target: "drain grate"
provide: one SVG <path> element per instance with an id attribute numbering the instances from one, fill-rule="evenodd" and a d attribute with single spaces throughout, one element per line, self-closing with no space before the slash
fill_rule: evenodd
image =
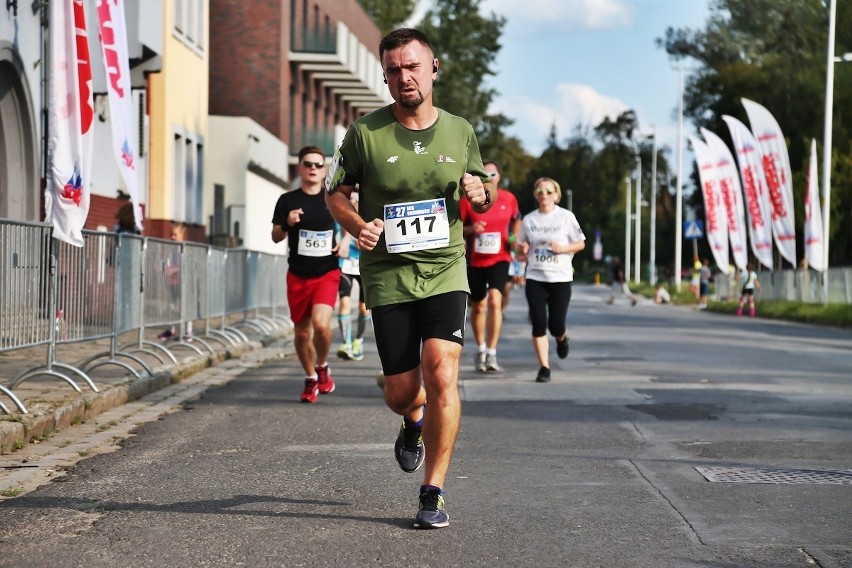
<path id="1" fill-rule="evenodd" d="M 817 470 L 795 469 L 776 469 L 741 467 L 694 467 L 698 472 L 711 482 L 743 483 L 784 484 L 831 484 L 852 485 L 852 470 Z"/>

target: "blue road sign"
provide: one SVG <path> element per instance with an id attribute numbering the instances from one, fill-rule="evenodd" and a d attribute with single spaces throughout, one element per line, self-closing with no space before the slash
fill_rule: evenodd
<path id="1" fill-rule="evenodd" d="M 684 222 L 684 239 L 698 239 L 704 236 L 703 229 L 703 225 L 702 221 L 698 220 L 688 220 Z"/>

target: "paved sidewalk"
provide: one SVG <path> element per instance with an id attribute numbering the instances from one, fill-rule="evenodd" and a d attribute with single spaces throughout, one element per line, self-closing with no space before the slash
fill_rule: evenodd
<path id="1" fill-rule="evenodd" d="M 139 362 L 120 356 L 114 359 L 134 369 L 139 375 L 134 375 L 124 366 L 115 363 L 101 364 L 94 368 L 83 363 L 98 355 L 104 355 L 97 363 L 109 361 L 110 341 L 106 339 L 58 345 L 52 371 L 66 376 L 76 384 L 80 391 L 58 375 L 44 374 L 31 376 L 10 390 L 26 408 L 26 413 L 21 412 L 14 400 L 0 389 L 0 402 L 11 414 L 5 413 L 0 407 L 0 453 L 8 453 L 30 442 L 36 442 L 63 428 L 82 423 L 104 412 L 180 381 L 202 370 L 279 340 L 290 334 L 290 330 L 281 328 L 278 332 L 261 337 L 253 333 L 249 335 L 249 342 L 235 345 L 203 337 L 182 345 L 175 341 L 162 342 L 156 338 L 157 330 L 149 332 L 145 340 L 162 345 L 175 357 L 172 362 L 163 351 L 155 349 L 159 357 L 142 352 L 130 351 L 150 369 L 150 375 Z M 0 384 L 8 389 L 16 378 L 33 369 L 47 370 L 48 346 L 30 348 L 0 353 Z M 98 391 L 93 390 L 81 375 L 68 367 L 91 369 L 87 374 Z M 121 345 L 138 342 L 138 331 L 122 336 Z"/>

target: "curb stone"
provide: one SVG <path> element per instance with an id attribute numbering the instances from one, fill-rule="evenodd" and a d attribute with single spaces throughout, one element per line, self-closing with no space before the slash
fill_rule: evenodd
<path id="1" fill-rule="evenodd" d="M 108 410 L 115 408 L 185 379 L 203 370 L 267 346 L 275 341 L 286 337 L 286 333 L 280 336 L 268 336 L 242 344 L 201 357 L 188 360 L 158 371 L 151 376 L 135 377 L 130 374 L 111 384 L 98 384 L 99 392 L 85 390 L 81 395 L 70 391 L 66 399 L 53 408 L 31 408 L 28 414 L 14 413 L 10 415 L 0 414 L 0 454 L 8 454 L 29 443 L 64 429 L 89 420 Z"/>

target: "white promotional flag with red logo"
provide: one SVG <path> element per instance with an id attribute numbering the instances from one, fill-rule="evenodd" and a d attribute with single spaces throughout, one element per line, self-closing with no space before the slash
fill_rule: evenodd
<path id="1" fill-rule="evenodd" d="M 104 65 L 106 71 L 113 149 L 118 165 L 132 201 L 137 228 L 142 231 L 142 212 L 139 204 L 136 171 L 135 153 L 130 143 L 134 138 L 133 117 L 124 0 L 97 0 L 96 5 Z"/>
<path id="2" fill-rule="evenodd" d="M 750 121 L 752 133 L 758 142 L 772 210 L 773 233 L 779 250 L 784 258 L 794 266 L 796 266 L 795 226 L 792 191 L 792 177 L 786 143 L 777 121 L 765 107 L 743 97 L 742 101 Z"/>
<path id="3" fill-rule="evenodd" d="M 729 264 L 729 257 L 727 223 L 717 177 L 717 162 L 711 149 L 701 140 L 693 136 L 689 136 L 696 159 L 705 207 L 706 235 L 717 266 L 726 274 Z"/>
<path id="4" fill-rule="evenodd" d="M 88 214 L 90 202 L 89 178 L 91 174 L 92 142 L 94 111 L 92 89 L 92 76 L 83 0 L 55 0 L 50 2 L 50 62 L 48 116 L 48 177 L 45 195 L 46 221 L 54 226 L 53 237 L 82 248 L 84 242 L 82 233 Z"/>
<path id="5" fill-rule="evenodd" d="M 824 246 L 822 217 L 818 193 L 816 140 L 812 140 L 805 196 L 805 213 L 804 232 L 806 255 L 809 265 L 817 271 L 824 271 L 826 268 L 824 260 Z"/>
<path id="6" fill-rule="evenodd" d="M 716 172 L 725 212 L 731 248 L 735 265 L 742 270 L 746 268 L 748 257 L 743 200 L 738 171 L 733 156 L 724 141 L 718 136 L 712 132 L 702 127 L 701 131 L 709 149 L 715 157 L 717 167 Z"/>
<path id="7" fill-rule="evenodd" d="M 734 144 L 744 194 L 752 252 L 759 262 L 770 270 L 773 269 L 771 212 L 768 194 L 759 151 L 757 143 L 752 134 L 744 124 L 734 117 L 723 115 L 723 119 L 728 125 Z"/>

